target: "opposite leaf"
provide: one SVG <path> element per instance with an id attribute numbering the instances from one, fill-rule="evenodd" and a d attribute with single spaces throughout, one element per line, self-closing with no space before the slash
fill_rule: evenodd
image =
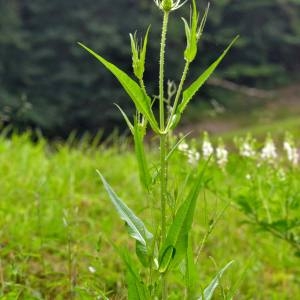
<path id="1" fill-rule="evenodd" d="M 135 239 L 137 243 L 136 247 L 138 256 L 143 265 L 147 265 L 149 260 L 152 238 L 153 240 L 153 234 L 149 232 L 146 228 L 144 224 L 133 212 L 115 193 L 111 187 L 107 182 L 100 172 L 98 171 L 100 177 L 107 192 L 121 219 L 125 221 L 128 228 L 129 235 Z"/>
<path id="2" fill-rule="evenodd" d="M 134 103 L 138 111 L 143 114 L 150 124 L 153 130 L 158 133 L 159 129 L 157 122 L 153 113 L 151 109 L 151 99 L 145 93 L 137 83 L 132 79 L 123 71 L 102 57 L 86 46 L 81 43 L 78 44 L 91 54 L 105 66 L 118 80 L 124 89 L 130 97 Z"/>

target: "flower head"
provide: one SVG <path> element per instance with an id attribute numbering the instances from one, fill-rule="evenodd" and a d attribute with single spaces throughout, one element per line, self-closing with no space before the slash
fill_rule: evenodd
<path id="1" fill-rule="evenodd" d="M 173 11 L 178 9 L 185 4 L 188 0 L 186 0 L 182 2 L 182 0 L 154 0 L 154 1 L 158 8 L 166 12 Z"/>

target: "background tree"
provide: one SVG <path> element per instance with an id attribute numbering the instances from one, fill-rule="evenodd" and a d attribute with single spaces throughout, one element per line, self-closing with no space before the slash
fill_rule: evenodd
<path id="1" fill-rule="evenodd" d="M 144 28 L 144 32 L 137 32 L 138 36 L 144 34 L 149 24 L 152 24 L 149 39 L 149 47 L 147 55 L 147 71 L 145 78 L 150 95 L 157 93 L 157 83 L 153 80 L 158 72 L 158 63 L 155 58 L 160 46 L 153 43 L 159 37 L 159 13 L 153 9 L 152 0 L 115 0 L 113 6 L 110 0 L 93 1 L 53 0 L 0 0 L 0 114 L 2 122 L 10 123 L 21 128 L 30 127 L 40 127 L 47 136 L 66 136 L 74 129 L 80 132 L 89 131 L 96 132 L 101 126 L 110 129 L 119 124 L 120 115 L 112 103 L 116 102 L 130 114 L 134 110 L 130 102 L 115 80 L 107 75 L 106 71 L 77 46 L 76 42 L 81 41 L 115 63 L 124 66 L 126 72 L 131 72 L 131 61 L 127 59 L 130 48 L 128 32 L 134 32 L 136 28 Z M 250 1 L 226 0 L 211 1 L 211 7 L 202 45 L 200 49 L 204 54 L 194 64 L 191 69 L 190 81 L 211 62 L 236 34 L 240 34 L 241 38 L 230 55 L 222 64 L 217 76 L 229 79 L 238 83 L 266 88 L 293 80 L 299 71 L 300 35 L 300 3 L 295 0 L 254 0 Z M 166 77 L 175 80 L 172 74 L 179 74 L 184 62 L 177 59 L 185 47 L 184 27 L 181 21 L 171 22 L 168 43 L 169 67 L 166 71 Z M 189 12 L 188 3 L 182 13 L 188 20 Z M 206 89 L 204 95 L 209 95 L 212 89 Z M 202 1 L 203 11 L 207 4 Z"/>

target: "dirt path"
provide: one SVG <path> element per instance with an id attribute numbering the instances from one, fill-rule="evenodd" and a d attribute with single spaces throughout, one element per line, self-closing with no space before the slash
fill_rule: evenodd
<path id="1" fill-rule="evenodd" d="M 289 117 L 300 117 L 300 83 L 292 85 L 273 91 L 273 97 L 264 101 L 264 106 L 259 108 L 253 107 L 248 111 L 239 113 L 235 115 L 226 112 L 222 115 L 215 118 L 209 117 L 203 119 L 183 126 L 178 129 L 179 132 L 192 132 L 192 136 L 199 136 L 204 130 L 212 134 L 221 134 L 239 129 L 241 129 L 246 126 L 241 120 L 249 118 L 253 119 L 253 122 L 262 122 L 262 124 L 282 120 Z"/>

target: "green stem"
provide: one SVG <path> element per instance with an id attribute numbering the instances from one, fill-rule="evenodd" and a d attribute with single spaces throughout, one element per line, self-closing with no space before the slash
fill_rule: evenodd
<path id="1" fill-rule="evenodd" d="M 160 51 L 159 72 L 159 103 L 160 123 L 160 127 L 161 131 L 164 131 L 164 67 L 165 49 L 166 43 L 167 27 L 169 14 L 168 12 L 164 12 L 163 22 L 162 26 L 161 43 Z"/>
<path id="2" fill-rule="evenodd" d="M 160 136 L 160 187 L 161 209 L 161 243 L 165 242 L 166 234 L 166 205 L 167 183 L 167 173 L 166 154 L 167 150 L 165 129 L 165 123 L 164 100 L 164 62 L 166 41 L 167 29 L 168 22 L 169 12 L 164 12 L 162 28 L 161 41 L 160 53 L 159 70 L 159 106 L 160 128 L 161 133 Z M 162 300 L 167 299 L 167 284 L 165 275 L 164 274 L 161 276 L 162 284 Z"/>
<path id="3" fill-rule="evenodd" d="M 171 115 L 170 115 L 167 127 L 168 128 L 171 124 L 172 119 L 175 114 L 182 89 L 183 89 L 183 85 L 186 79 L 188 73 L 190 62 L 188 61 L 186 61 L 182 76 L 177 90 L 174 102 L 171 113 Z"/>
<path id="4" fill-rule="evenodd" d="M 164 132 L 165 127 L 164 112 L 164 62 L 166 39 L 168 19 L 169 13 L 165 11 L 163 21 L 161 40 L 160 57 L 159 84 L 159 102 L 160 124 L 160 128 L 161 132 L 160 137 L 160 162 L 161 172 L 160 177 L 161 183 L 160 181 L 161 191 L 161 223 L 162 239 L 162 243 L 165 239 L 166 235 L 166 174 L 166 163 L 165 159 L 166 155 L 166 135 Z"/>

